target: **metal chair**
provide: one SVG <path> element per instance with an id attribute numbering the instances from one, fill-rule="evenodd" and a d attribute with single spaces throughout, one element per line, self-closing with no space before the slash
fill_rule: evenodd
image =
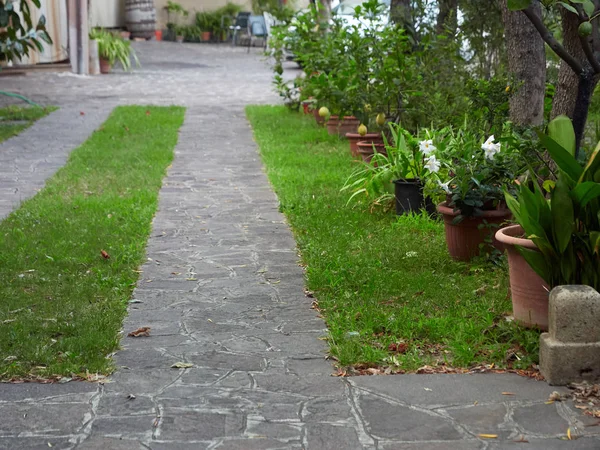
<path id="1" fill-rule="evenodd" d="M 248 30 L 248 20 L 251 15 L 251 12 L 241 12 L 237 14 L 235 19 L 235 23 L 229 27 L 231 33 L 232 45 L 237 46 L 240 38 L 240 32 Z"/>
<path id="2" fill-rule="evenodd" d="M 256 38 L 263 39 L 263 45 L 266 50 L 267 44 L 267 28 L 264 16 L 262 15 L 251 15 L 248 19 L 248 34 L 249 38 L 248 45 L 248 53 L 250 52 L 250 48 L 255 40 Z"/>

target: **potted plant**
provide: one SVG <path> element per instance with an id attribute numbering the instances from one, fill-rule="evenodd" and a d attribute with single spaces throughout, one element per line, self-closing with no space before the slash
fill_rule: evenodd
<path id="1" fill-rule="evenodd" d="M 430 175 L 439 173 L 441 166 L 434 153 L 437 149 L 433 142 L 432 135 L 428 130 L 422 130 L 422 139 L 417 138 L 397 124 L 392 123 L 389 127 L 391 134 L 391 141 L 386 147 L 387 153 L 394 170 L 394 189 L 396 213 L 400 215 L 426 208 L 426 198 L 424 194 L 425 181 Z M 438 132 L 438 136 L 443 136 L 444 132 Z"/>
<path id="2" fill-rule="evenodd" d="M 549 124 L 549 135 L 539 134 L 540 141 L 558 168 L 556 181 L 546 181 L 543 185 L 546 192 L 541 188 L 537 179 L 519 183 L 516 194 L 506 191 L 506 202 L 513 214 L 517 225 L 498 230 L 497 237 L 507 248 L 509 258 L 510 280 L 514 315 L 516 320 L 525 325 L 548 329 L 548 294 L 550 289 L 560 285 L 583 284 L 600 291 L 600 142 L 583 167 L 574 157 L 576 145 L 575 132 L 569 117 L 559 116 Z"/>
<path id="3" fill-rule="evenodd" d="M 119 36 L 103 29 L 93 29 L 89 37 L 98 43 L 98 47 L 100 60 L 100 67 L 102 74 L 110 73 L 115 62 L 119 62 L 125 71 L 130 71 L 132 67 L 131 62 L 132 56 L 137 66 L 139 66 L 139 61 L 136 54 L 131 46 L 131 42 L 125 40 Z"/>
<path id="4" fill-rule="evenodd" d="M 215 16 L 212 12 L 196 12 L 196 24 L 202 31 L 201 37 L 202 41 L 209 41 L 211 37 L 211 32 L 213 32 L 216 25 L 215 20 Z"/>
<path id="5" fill-rule="evenodd" d="M 465 123 L 462 128 L 455 131 L 448 129 L 448 134 L 441 149 L 437 150 L 432 156 L 440 161 L 441 165 L 445 170 L 438 175 L 438 183 L 440 192 L 446 195 L 446 200 L 436 207 L 443 218 L 448 249 L 452 259 L 467 261 L 480 254 L 482 248 L 486 241 L 498 248 L 499 244 L 495 240 L 493 230 L 512 216 L 504 201 L 504 190 L 514 190 L 513 182 L 524 169 L 520 154 L 513 148 L 495 141 L 494 135 L 489 137 L 484 142 L 480 135 L 470 131 Z"/>
<path id="6" fill-rule="evenodd" d="M 177 43 L 183 43 L 185 38 L 186 28 L 185 26 L 181 25 L 176 25 L 174 29 Z"/>
<path id="7" fill-rule="evenodd" d="M 167 28 L 170 40 L 175 40 L 178 42 L 183 42 L 183 31 L 181 27 L 183 19 L 189 15 L 189 12 L 180 4 L 169 0 L 164 8 L 167 12 L 168 18 Z"/>

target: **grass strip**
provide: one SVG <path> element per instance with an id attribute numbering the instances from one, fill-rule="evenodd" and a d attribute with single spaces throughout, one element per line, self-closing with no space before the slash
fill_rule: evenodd
<path id="1" fill-rule="evenodd" d="M 442 222 L 421 216 L 405 216 L 398 218 L 391 213 L 370 212 L 367 203 L 347 206 L 349 193 L 339 191 L 356 165 L 350 157 L 348 143 L 328 135 L 325 130 L 316 126 L 313 118 L 288 111 L 285 107 L 251 106 L 246 109 L 271 182 L 279 198 L 280 204 L 292 227 L 305 265 L 308 289 L 313 291 L 329 328 L 331 353 L 343 365 L 384 365 L 399 370 L 411 371 L 426 365 L 446 365 L 465 368 L 484 363 L 493 363 L 498 367 L 528 368 L 537 358 L 539 332 L 524 329 L 505 319 L 511 312 L 506 268 L 487 263 L 467 264 L 455 262 L 448 256 Z"/>
<path id="2" fill-rule="evenodd" d="M 17 135 L 24 130 L 32 125 L 36 121 L 54 111 L 58 108 L 54 107 L 47 107 L 43 108 L 37 107 L 28 107 L 8 106 L 10 107 L 0 108 L 0 142 L 4 141 L 12 137 Z"/>
<path id="3" fill-rule="evenodd" d="M 113 367 L 108 355 L 119 346 L 119 332 L 129 299 L 138 277 L 137 270 L 145 255 L 145 246 L 157 206 L 157 196 L 167 169 L 173 158 L 173 152 L 184 117 L 184 108 L 128 106 L 116 108 L 106 122 L 81 146 L 72 152 L 66 165 L 47 182 L 44 189 L 14 212 L 0 225 L 0 378 L 5 379 L 81 375 L 88 373 L 110 373 Z"/>

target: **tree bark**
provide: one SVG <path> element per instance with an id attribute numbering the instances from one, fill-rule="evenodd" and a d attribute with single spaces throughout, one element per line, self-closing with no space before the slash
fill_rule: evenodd
<path id="1" fill-rule="evenodd" d="M 437 18 L 436 29 L 438 35 L 447 31 L 451 33 L 456 32 L 457 26 L 457 14 L 458 0 L 438 0 L 438 8 L 439 10 Z"/>
<path id="2" fill-rule="evenodd" d="M 501 0 L 502 17 L 504 22 L 509 71 L 514 79 L 515 89 L 510 98 L 510 118 L 515 124 L 525 126 L 537 126 L 542 124 L 544 119 L 544 107 L 546 68 L 545 45 L 538 32 L 527 17 L 519 11 L 509 11 L 507 5 L 507 0 Z M 534 8 L 535 14 L 541 17 L 541 7 L 537 2 Z"/>
<path id="3" fill-rule="evenodd" d="M 397 25 L 404 27 L 412 27 L 412 20 L 411 7 L 410 0 L 391 0 L 390 9 L 390 20 Z"/>
<path id="4" fill-rule="evenodd" d="M 561 60 L 559 71 L 558 80 L 555 91 L 551 115 L 551 119 L 562 114 L 573 118 L 573 115 L 578 94 L 579 77 L 567 63 Z M 579 39 L 578 31 L 579 21 L 576 15 L 561 7 L 560 10 L 562 26 L 563 42 L 565 49 L 579 61 L 587 61 Z"/>

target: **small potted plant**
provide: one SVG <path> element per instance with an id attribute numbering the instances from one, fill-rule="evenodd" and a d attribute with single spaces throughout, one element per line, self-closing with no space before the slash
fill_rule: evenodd
<path id="1" fill-rule="evenodd" d="M 511 213 L 504 202 L 504 193 L 506 189 L 514 191 L 514 180 L 525 170 L 520 154 L 514 149 L 495 141 L 495 136 L 490 136 L 484 141 L 480 135 L 469 130 L 466 125 L 455 131 L 449 130 L 443 148 L 435 152 L 430 158 L 434 158 L 445 170 L 440 172 L 438 181 L 439 189 L 446 196 L 446 200 L 437 206 L 437 210 L 443 217 L 448 248 L 451 257 L 457 260 L 467 261 L 480 254 L 482 247 L 486 241 L 500 247 L 494 239 L 494 229 L 511 217 Z"/>
<path id="2" fill-rule="evenodd" d="M 506 202 L 512 212 L 517 224 L 498 230 L 496 237 L 506 247 L 508 254 L 510 282 L 515 320 L 526 326 L 548 329 L 548 291 L 556 286 L 580 284 L 590 286 L 600 291 L 600 143 L 583 167 L 575 158 L 575 135 L 570 118 L 561 115 L 550 123 L 548 135 L 540 134 L 540 141 L 558 168 L 556 181 L 547 180 L 541 188 L 537 177 L 519 183 L 516 194 L 506 191 Z"/>
<path id="3" fill-rule="evenodd" d="M 105 74 L 110 73 L 115 62 L 119 62 L 125 71 L 130 71 L 132 67 L 131 58 L 133 57 L 136 65 L 139 66 L 139 61 L 136 54 L 131 46 L 131 42 L 125 40 L 119 36 L 106 30 L 100 28 L 92 30 L 89 37 L 98 43 L 98 49 L 100 61 L 100 71 Z"/>
<path id="4" fill-rule="evenodd" d="M 176 25 L 174 31 L 175 29 L 176 41 L 178 43 L 183 43 L 185 39 L 186 27 L 182 25 Z"/>
<path id="5" fill-rule="evenodd" d="M 196 13 L 196 25 L 202 30 L 201 37 L 202 41 L 206 42 L 210 40 L 211 36 L 211 32 L 213 32 L 216 26 L 215 21 L 215 16 L 213 13 L 204 11 Z"/>
<path id="6" fill-rule="evenodd" d="M 183 37 L 184 35 L 182 27 L 182 22 L 185 17 L 188 17 L 189 13 L 181 4 L 169 0 L 164 8 L 167 12 L 168 18 L 167 28 L 170 40 L 175 40 L 178 42 L 183 42 Z"/>

